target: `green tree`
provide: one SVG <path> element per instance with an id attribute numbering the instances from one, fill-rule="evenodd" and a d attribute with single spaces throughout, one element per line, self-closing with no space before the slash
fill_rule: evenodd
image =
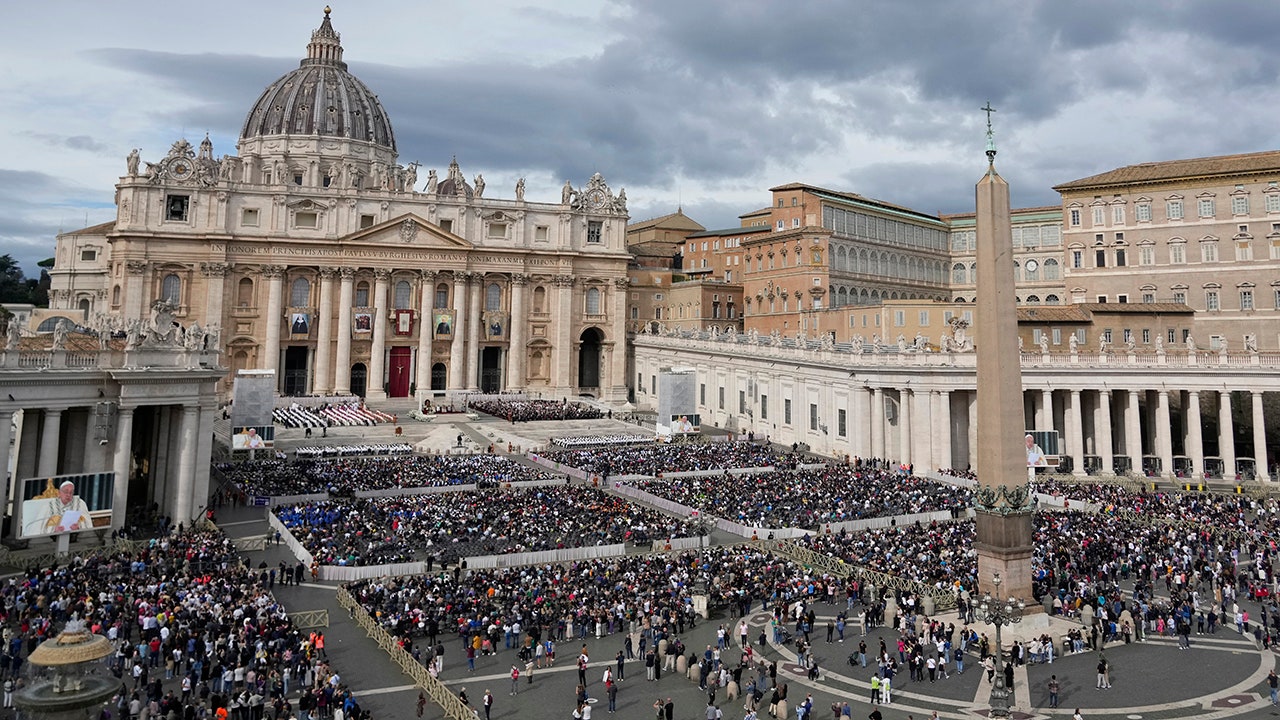
<path id="1" fill-rule="evenodd" d="M 30 302 L 31 292 L 21 267 L 9 254 L 0 255 L 0 302 L 15 303 L 25 303 Z"/>

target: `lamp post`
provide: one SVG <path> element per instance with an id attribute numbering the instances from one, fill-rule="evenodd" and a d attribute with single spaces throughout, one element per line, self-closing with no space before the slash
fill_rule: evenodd
<path id="1" fill-rule="evenodd" d="M 978 616 L 982 622 L 995 625 L 995 677 L 990 697 L 990 717 L 1008 717 L 1010 713 L 1009 699 L 1012 690 L 1005 685 L 1003 669 L 1004 665 L 1002 648 L 1001 631 L 1002 626 L 1020 622 L 1025 608 L 1025 602 L 1011 597 L 1004 600 L 999 599 L 1000 588 L 1002 580 L 997 571 L 992 580 L 994 590 L 983 595 L 978 606 Z"/>

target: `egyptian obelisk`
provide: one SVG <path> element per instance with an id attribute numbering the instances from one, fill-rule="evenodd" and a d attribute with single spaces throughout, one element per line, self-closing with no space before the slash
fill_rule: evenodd
<path id="1" fill-rule="evenodd" d="M 977 367 L 977 450 L 976 531 L 975 548 L 978 554 L 979 592 L 993 591 L 992 576 L 997 572 L 1002 576 L 1001 595 L 1021 599 L 1032 605 L 1032 520 L 1024 439 L 1024 416 L 1017 320 L 1009 187 L 993 167 L 996 154 L 989 102 L 987 106 L 987 171 L 976 186 L 977 287 L 975 320 Z"/>

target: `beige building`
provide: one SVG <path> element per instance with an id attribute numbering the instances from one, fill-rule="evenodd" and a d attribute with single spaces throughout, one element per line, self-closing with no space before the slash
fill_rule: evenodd
<path id="1" fill-rule="evenodd" d="M 1149 163 L 1123 167 L 1055 186 L 1062 198 L 1065 281 L 1072 302 L 1113 303 L 1183 302 L 1197 311 L 1193 340 L 1201 349 L 1256 347 L 1264 351 L 1280 348 L 1280 208 L 1280 151 Z"/>
<path id="2" fill-rule="evenodd" d="M 125 327 L 148 316 L 156 303 L 170 305 L 180 322 L 219 327 L 230 369 L 276 369 L 280 393 L 424 398 L 432 392 L 522 390 L 620 400 L 626 395 L 625 323 L 628 285 L 625 190 L 615 194 L 598 173 L 580 187 L 531 189 L 553 202 L 526 199 L 523 179 L 511 190 L 494 192 L 479 173 L 468 181 L 455 159 L 440 176 L 431 169 L 423 183 L 417 163 L 401 165 L 390 118 L 373 92 L 347 70 L 340 39 L 326 14 L 299 67 L 269 85 L 246 115 L 235 155 L 216 157 L 208 137 L 197 148 L 179 139 L 164 157 L 145 164 L 132 152 L 117 187 L 117 221 L 60 237 L 52 277 L 54 307 L 83 313 L 91 324 Z"/>
<path id="3" fill-rule="evenodd" d="M 1068 302 L 1064 280 L 1061 223 L 1061 208 L 1054 206 L 1011 210 L 1011 215 L 1016 291 L 1019 304 L 1032 305 L 1044 304 L 1053 305 Z M 977 268 L 975 215 L 970 213 L 939 216 L 948 224 L 951 255 L 949 280 L 954 302 L 973 303 L 976 297 Z"/>

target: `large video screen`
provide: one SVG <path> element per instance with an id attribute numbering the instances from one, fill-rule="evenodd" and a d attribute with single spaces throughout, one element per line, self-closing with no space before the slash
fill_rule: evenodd
<path id="1" fill-rule="evenodd" d="M 20 538 L 46 537 L 110 526 L 112 510 L 115 476 L 114 472 L 105 472 L 30 478 L 21 481 Z"/>

